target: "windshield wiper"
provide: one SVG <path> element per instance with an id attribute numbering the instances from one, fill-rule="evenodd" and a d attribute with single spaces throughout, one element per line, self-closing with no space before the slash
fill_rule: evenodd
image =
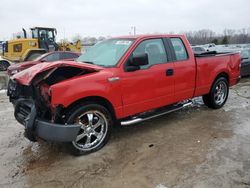
<path id="1" fill-rule="evenodd" d="M 93 62 L 87 61 L 81 61 L 81 62 L 89 64 L 95 64 Z"/>
<path id="2" fill-rule="evenodd" d="M 89 64 L 93 64 L 98 66 L 107 67 L 111 67 L 113 66 L 109 66 L 100 64 L 96 64 L 92 62 L 88 61 L 77 61 L 80 62 Z"/>

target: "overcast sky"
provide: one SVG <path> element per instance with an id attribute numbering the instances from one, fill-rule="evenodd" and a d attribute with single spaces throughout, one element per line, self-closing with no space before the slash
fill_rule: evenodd
<path id="1" fill-rule="evenodd" d="M 221 34 L 225 28 L 232 29 L 250 28 L 250 0 L 122 0 L 42 0 L 38 1 L 34 0 L 1 0 L 0 21 L 0 39 L 7 39 L 11 37 L 13 33 L 21 31 L 21 27 L 28 28 L 35 26 L 46 26 L 58 28 L 58 39 L 63 38 L 64 34 L 68 38 L 72 38 L 74 35 L 79 34 L 84 37 L 87 36 L 108 36 L 127 35 L 131 31 L 131 26 L 136 26 L 138 34 L 159 32 L 160 33 L 177 32 L 203 29 L 208 28 Z"/>

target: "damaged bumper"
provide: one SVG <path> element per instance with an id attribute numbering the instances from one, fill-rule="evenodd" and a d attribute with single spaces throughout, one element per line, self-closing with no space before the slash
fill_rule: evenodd
<path id="1" fill-rule="evenodd" d="M 24 99 L 18 99 L 18 100 L 14 102 L 15 110 L 15 117 L 19 123 L 23 124 L 25 128 L 25 135 L 28 139 L 32 141 L 36 141 L 37 137 L 47 141 L 64 142 L 70 142 L 75 140 L 78 133 L 79 133 L 81 125 L 68 125 L 52 123 L 45 120 L 39 119 L 37 116 L 37 111 L 35 106 L 32 100 Z"/>

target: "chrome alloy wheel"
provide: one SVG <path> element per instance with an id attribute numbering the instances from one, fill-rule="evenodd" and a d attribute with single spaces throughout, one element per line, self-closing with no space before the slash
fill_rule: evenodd
<path id="1" fill-rule="evenodd" d="M 103 141 L 107 133 L 108 127 L 108 122 L 105 116 L 102 112 L 98 111 L 88 111 L 78 116 L 75 120 L 75 124 L 77 124 L 81 125 L 81 129 L 75 141 L 72 142 L 73 146 L 82 151 L 88 151 L 94 149 L 100 145 Z"/>
<path id="2" fill-rule="evenodd" d="M 224 103 L 227 97 L 228 89 L 226 83 L 222 81 L 220 81 L 217 85 L 215 89 L 214 98 L 215 103 L 218 105 L 220 105 Z"/>

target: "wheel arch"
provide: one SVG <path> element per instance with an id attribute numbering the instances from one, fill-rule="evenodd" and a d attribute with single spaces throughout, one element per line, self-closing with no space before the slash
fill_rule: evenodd
<path id="1" fill-rule="evenodd" d="M 65 111 L 71 110 L 72 109 L 78 105 L 88 102 L 94 102 L 98 104 L 102 105 L 107 108 L 110 112 L 112 116 L 112 117 L 116 119 L 116 115 L 115 110 L 111 102 L 107 99 L 103 97 L 97 96 L 88 96 L 90 97 L 85 97 L 77 100 L 72 103 L 65 108 Z"/>
<path id="2" fill-rule="evenodd" d="M 225 77 L 229 83 L 229 74 L 225 72 L 220 72 L 222 73 L 219 73 L 216 77 L 214 81 L 218 79 L 220 77 Z"/>
<path id="3" fill-rule="evenodd" d="M 221 72 L 218 74 L 217 75 L 213 81 L 210 87 L 210 92 L 214 84 L 218 78 L 222 77 L 226 78 L 226 79 L 228 82 L 229 85 L 229 74 L 226 72 Z"/>

